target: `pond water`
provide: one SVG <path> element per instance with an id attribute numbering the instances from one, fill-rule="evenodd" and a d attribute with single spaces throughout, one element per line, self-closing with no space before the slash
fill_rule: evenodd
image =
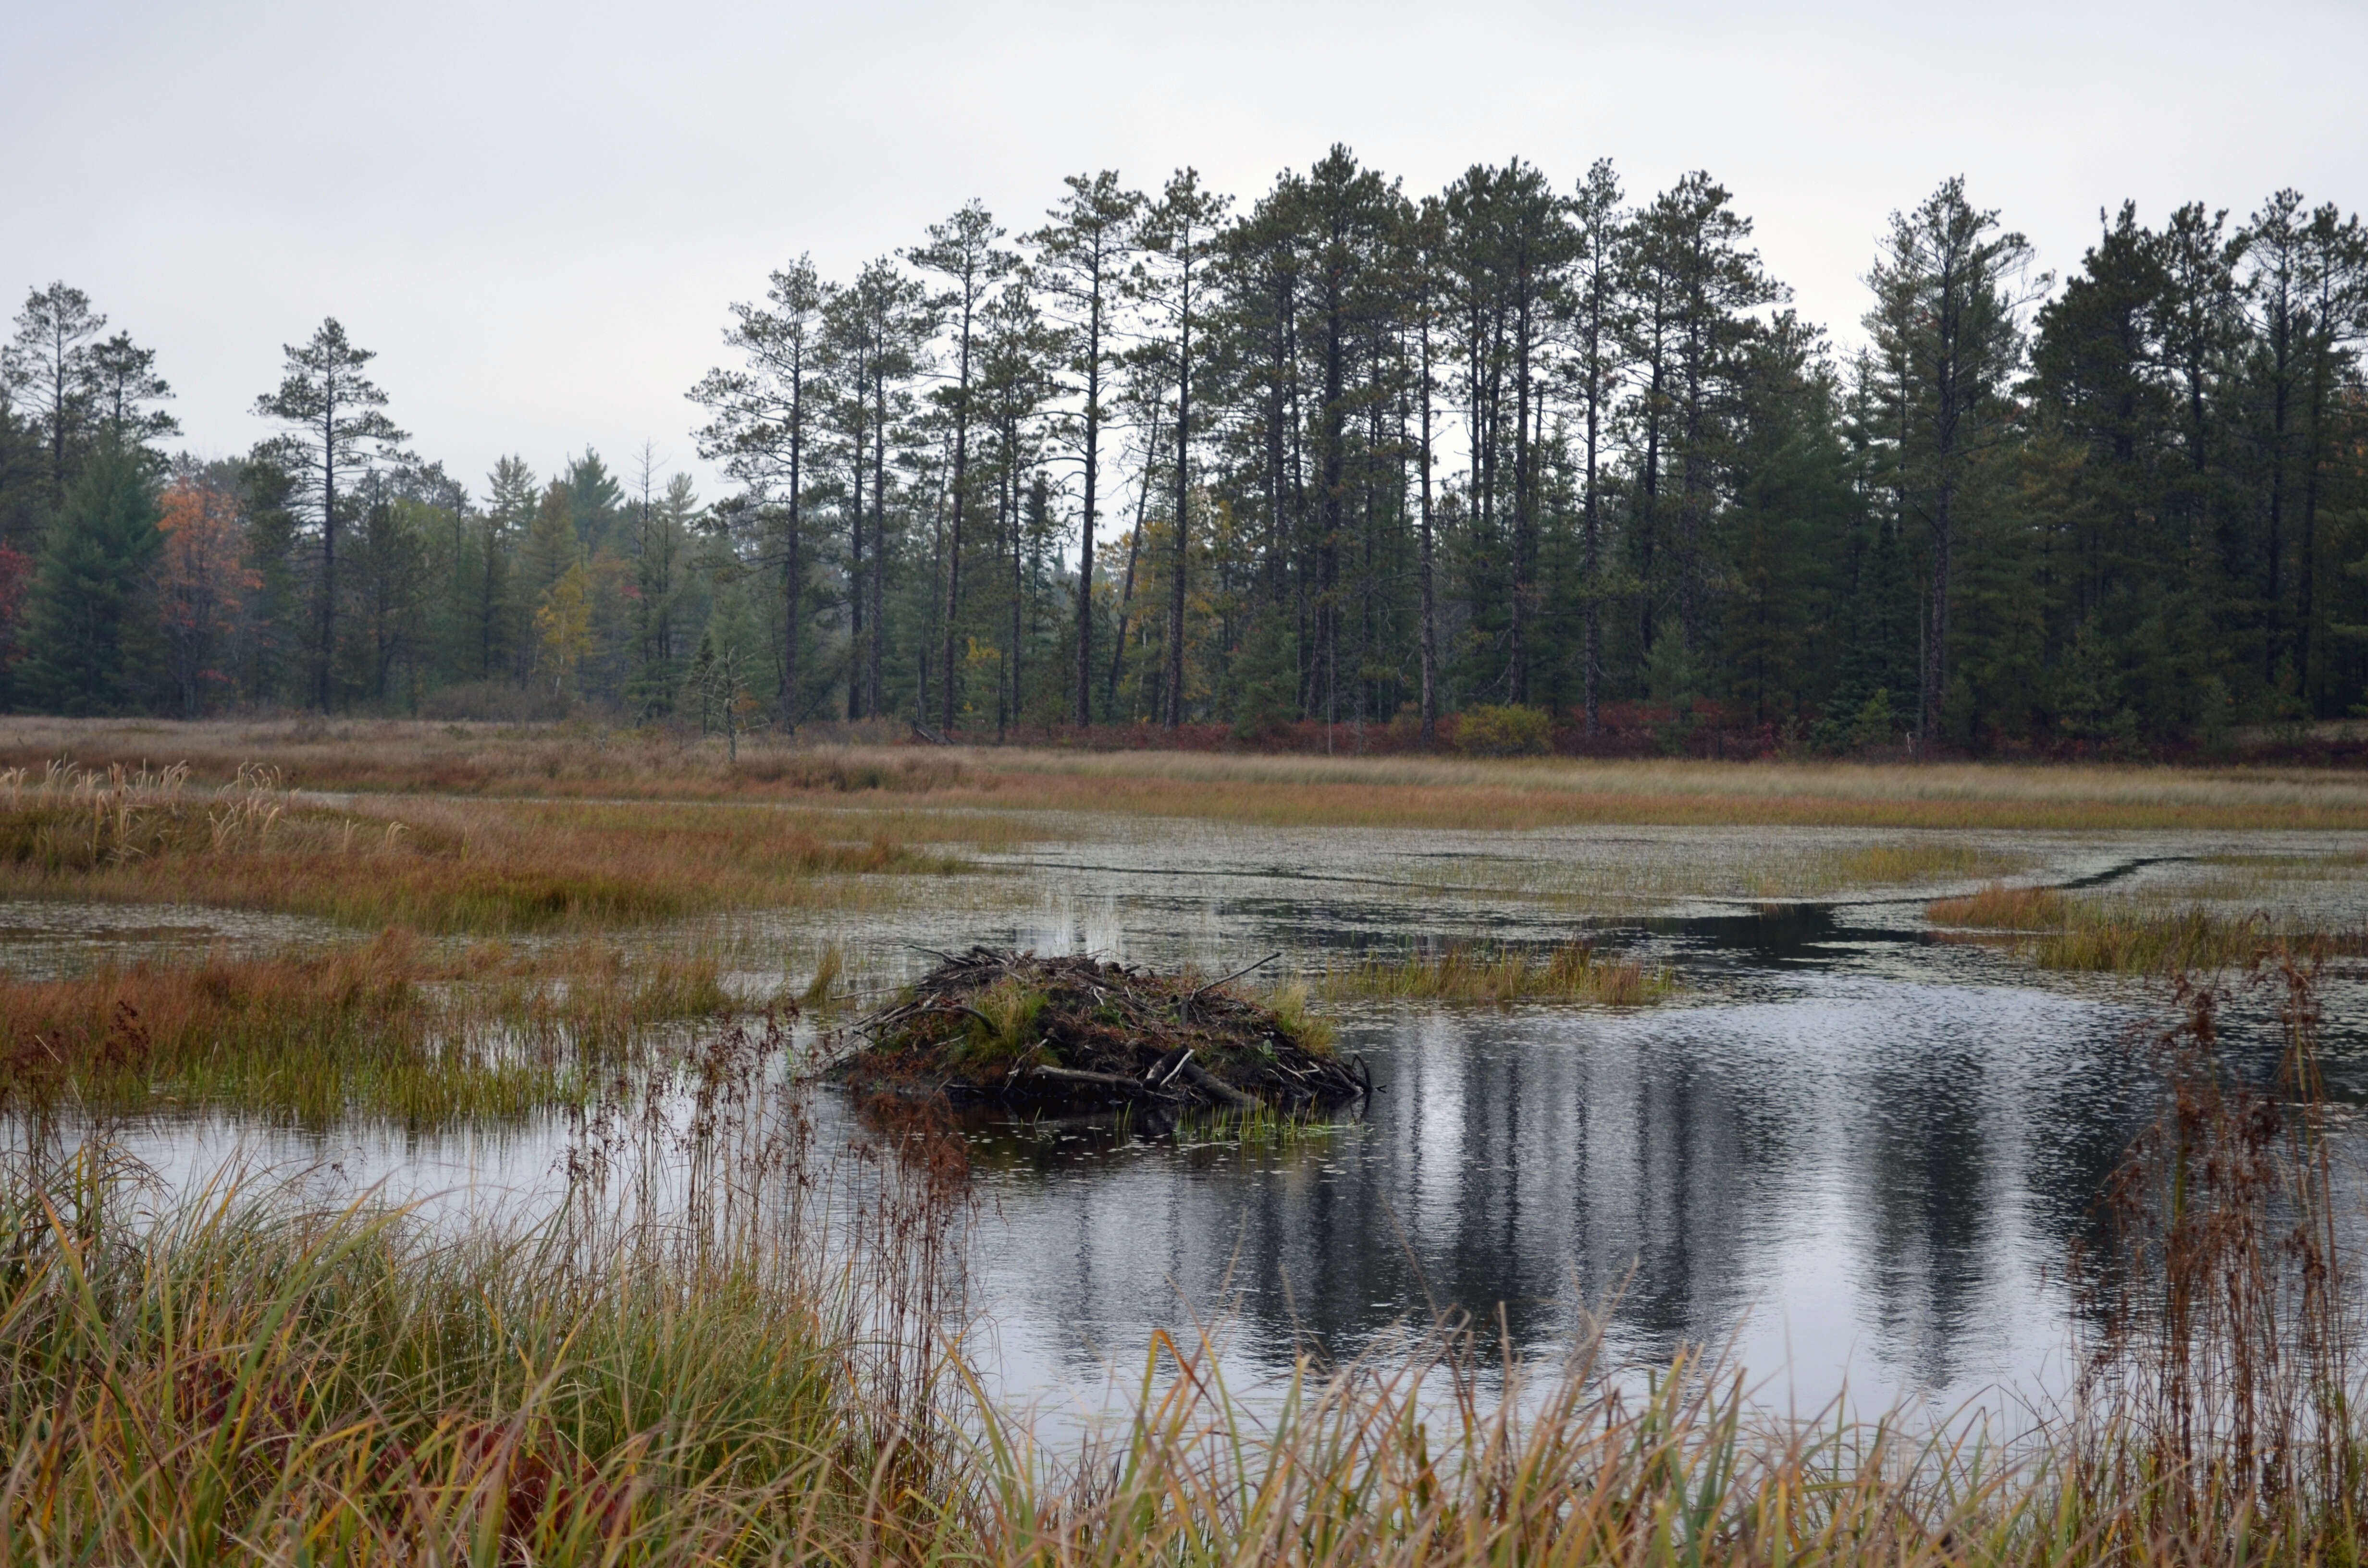
<path id="1" fill-rule="evenodd" d="M 984 940 L 1224 971 L 1280 949 L 1289 961 L 1424 937 L 1547 940 L 1582 930 L 1678 971 L 1679 999 L 1640 1010 L 1366 1004 L 1339 1010 L 1341 1045 L 1368 1058 L 1378 1092 L 1355 1117 L 1274 1140 L 1144 1139 L 1105 1121 L 973 1126 L 975 1356 L 1006 1395 L 1050 1413 L 1097 1409 L 1138 1377 L 1150 1332 L 1217 1324 L 1227 1362 L 1245 1375 L 1284 1368 L 1301 1348 L 1349 1357 L 1393 1326 L 1462 1308 L 1541 1354 L 1567 1339 L 1584 1310 L 1606 1310 L 1615 1349 L 1656 1358 L 1689 1342 L 1728 1347 L 1770 1400 L 1812 1409 L 1844 1390 L 1861 1407 L 2032 1396 L 2061 1387 L 2070 1311 L 2063 1265 L 2153 1091 L 2132 1040 L 2164 998 L 2138 982 L 2044 974 L 1996 947 L 1930 939 L 1921 904 L 1969 880 L 1759 905 L 1770 880 L 1904 837 L 1954 846 L 2040 881 L 2150 887 L 2225 903 L 2237 895 L 2210 867 L 2265 857 L 2356 858 L 2368 838 L 2341 835 L 1969 835 L 1651 829 L 1408 835 L 1064 818 L 1047 842 L 929 894 L 845 917 L 749 916 L 742 950 L 840 940 L 872 984 L 930 962 L 920 949 Z M 271 1135 L 218 1119 L 149 1125 L 135 1144 L 179 1180 L 233 1155 L 317 1164 L 323 1180 L 529 1210 L 554 1190 L 557 1126 L 404 1136 L 370 1127 Z M 118 925 L 51 906 L 0 905 L 0 964 L 53 967 L 56 946 L 147 923 L 185 942 L 188 913 L 118 912 Z M 2362 976 L 2339 968 L 2326 990 L 2331 1085 L 2351 1103 L 2368 1094 Z M 2348 927 L 2363 925 L 2363 883 L 2311 873 L 2276 896 Z M 2261 1066 L 2276 1049 L 2259 1010 L 2235 1017 L 2239 1053 Z"/>

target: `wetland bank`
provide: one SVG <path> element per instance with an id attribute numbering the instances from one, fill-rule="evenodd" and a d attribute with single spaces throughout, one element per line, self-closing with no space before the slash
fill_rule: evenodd
<path id="1" fill-rule="evenodd" d="M 2066 1446 L 2023 1470 L 1915 1478 L 1917 1453 L 1784 1427 L 1773 1412 L 1908 1407 L 1913 1430 L 2066 1393 L 2092 1318 L 2066 1270 L 2165 1082 L 2142 1044 L 2172 1012 L 2166 965 L 2205 963 L 2220 976 L 2219 1049 L 2237 1082 L 2276 1084 L 2287 1001 L 2234 971 L 2265 945 L 2311 957 L 2334 1186 L 2351 1224 L 2350 1112 L 2366 1095 L 2357 958 L 2368 917 L 2368 790 L 2342 777 L 2067 770 L 1614 767 L 744 749 L 741 767 L 627 740 L 409 729 L 138 734 L 92 726 L 63 772 L 13 755 L 0 915 L 14 1170 L 11 1431 L 21 1455 L 42 1443 L 25 1403 L 102 1345 L 151 1437 L 79 1428 L 93 1457 L 12 1493 L 106 1531 L 118 1483 L 165 1530 L 201 1472 L 250 1528 L 304 1514 L 377 1540 L 401 1532 L 331 1484 L 332 1457 L 419 1499 L 418 1521 L 483 1519 L 496 1484 L 581 1548 L 626 1517 L 642 1556 L 694 1555 L 723 1538 L 858 1556 L 861 1550 L 997 1557 L 1105 1502 L 1065 1466 L 1094 1439 L 1187 1494 L 1248 1487 L 1188 1528 L 1235 1542 L 1309 1513 L 1312 1493 L 1261 1491 L 1209 1444 L 1226 1421 L 1264 1431 L 1304 1478 L 1479 1508 L 1511 1462 L 1533 1507 L 1665 1506 L 1670 1457 L 1737 1541 L 1783 1517 L 1806 1541 L 1956 1517 L 1965 1554 L 2039 1558 L 2032 1509 L 2105 1450 Z M 971 942 L 1216 981 L 1276 950 L 1282 960 L 1233 983 L 1251 1000 L 1318 1017 L 1373 1074 L 1370 1102 L 1296 1122 L 1238 1116 L 1163 1129 L 1121 1113 L 871 1116 L 841 1091 L 791 1080 Z M 111 1281 L 92 1301 L 206 1301 L 199 1327 L 168 1347 L 134 1310 L 71 1306 L 72 1279 Z M 38 1130 L 56 1199 L 27 1210 L 27 1139 Z M 1048 1443 L 1034 1460 L 995 1447 L 989 1408 Z M 251 1435 L 233 1463 L 204 1437 L 244 1409 Z M 1095 1536 L 1115 1556 L 1174 1547 L 1158 1530 Z M 1688 1369 L 1702 1355 L 1746 1374 L 1746 1396 Z M 1462 1312 L 1478 1337 L 1442 1347 L 1428 1326 Z M 302 1325 L 257 1360 L 266 1322 Z M 958 1497 L 927 1519 L 899 1497 Z"/>

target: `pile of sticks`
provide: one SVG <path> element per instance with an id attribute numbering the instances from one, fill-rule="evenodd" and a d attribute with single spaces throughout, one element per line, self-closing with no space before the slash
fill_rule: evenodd
<path id="1" fill-rule="evenodd" d="M 1342 1105 L 1371 1091 L 1364 1066 L 1305 1046 L 1276 1014 L 1229 989 L 1229 983 L 1271 960 L 1213 981 L 1164 975 L 1086 956 L 1053 957 L 974 947 L 961 954 L 935 954 L 941 961 L 893 1004 L 860 1021 L 858 1030 L 869 1043 L 840 1069 L 848 1079 L 875 1088 L 901 1087 L 1032 1108 L 1123 1104 L 1305 1110 Z M 1026 1037 L 983 1062 L 976 1043 L 1007 1035 L 1007 1027 L 977 1006 L 985 994 L 1006 983 L 1042 1002 L 1025 1027 Z"/>

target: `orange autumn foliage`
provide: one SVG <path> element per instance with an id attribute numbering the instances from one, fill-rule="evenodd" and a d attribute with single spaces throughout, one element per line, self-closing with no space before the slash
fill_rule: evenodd
<path id="1" fill-rule="evenodd" d="M 166 639 L 169 668 L 185 717 L 199 712 L 206 690 L 228 679 L 215 665 L 233 630 L 245 597 L 261 585 L 260 575 L 244 562 L 237 500 L 226 490 L 204 479 L 178 478 L 162 495 L 159 526 L 165 541 L 156 570 L 159 619 Z"/>

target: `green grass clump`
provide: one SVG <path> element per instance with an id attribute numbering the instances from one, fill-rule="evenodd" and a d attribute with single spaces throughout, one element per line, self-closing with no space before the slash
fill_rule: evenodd
<path id="1" fill-rule="evenodd" d="M 1306 1051 L 1326 1056 L 1333 1052 L 1336 1043 L 1336 1031 L 1331 1022 L 1312 1010 L 1309 986 L 1304 982 L 1294 981 L 1276 986 L 1261 998 L 1272 1014 L 1276 1028 L 1284 1037 Z"/>
<path id="2" fill-rule="evenodd" d="M 2271 942 L 2265 921 L 2227 921 L 2196 906 L 2181 910 L 2082 909 L 2062 930 L 2042 934 L 2031 945 L 2039 966 L 2053 970 L 2127 973 L 2168 973 L 2224 969 L 2247 963 Z"/>
<path id="3" fill-rule="evenodd" d="M 1013 975 L 974 994 L 962 1040 L 950 1053 L 950 1058 L 975 1070 L 1012 1062 L 1033 1052 L 1042 1041 L 1040 1020 L 1051 998 L 1049 993 Z"/>

